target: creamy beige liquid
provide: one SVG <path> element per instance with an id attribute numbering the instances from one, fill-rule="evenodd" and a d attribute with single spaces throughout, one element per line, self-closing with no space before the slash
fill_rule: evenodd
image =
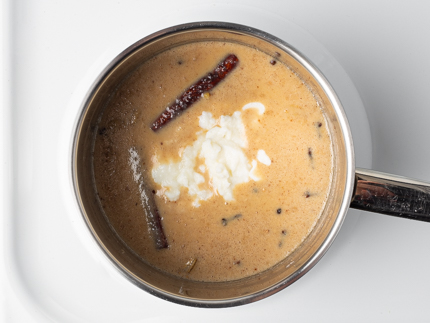
<path id="1" fill-rule="evenodd" d="M 237 44 L 217 42 L 203 42 L 178 47 L 162 53 L 146 62 L 129 77 L 114 94 L 99 122 L 94 152 L 94 174 L 100 201 L 111 224 L 123 241 L 145 261 L 166 272 L 190 279 L 208 281 L 222 281 L 243 278 L 270 268 L 296 249 L 312 229 L 324 206 L 330 185 L 332 166 L 331 143 L 323 114 L 312 94 L 299 78 L 280 62 L 272 63 L 276 59 L 254 49 Z M 255 158 L 258 150 L 262 148 L 271 159 L 270 167 L 259 163 L 257 171 L 261 180 L 240 184 L 234 188 L 234 201 L 227 202 L 219 195 L 201 202 L 199 207 L 192 207 L 193 198 L 183 188 L 179 200 L 171 202 L 160 194 L 153 194 L 162 219 L 162 223 L 169 245 L 168 249 L 156 249 L 148 229 L 138 186 L 134 180 L 129 161 L 129 148 L 134 147 L 141 159 L 141 168 L 146 184 L 155 192 L 162 192 L 161 187 L 152 180 L 151 171 L 154 166 L 154 155 L 160 163 L 178 162 L 181 149 L 193 143 L 199 130 L 198 118 L 204 110 L 211 112 L 215 118 L 239 111 L 247 103 L 256 101 L 263 103 L 267 110 L 260 116 L 255 109 L 242 111 L 241 116 L 246 128 L 248 148 L 245 152 L 249 161 Z M 188 87 L 213 69 L 222 60 L 232 52 L 239 58 L 239 64 L 220 84 L 181 115 L 156 133 L 149 128 L 156 117 Z M 193 268 L 186 264 L 195 259 Z M 228 219 L 227 226 L 222 219 Z"/>

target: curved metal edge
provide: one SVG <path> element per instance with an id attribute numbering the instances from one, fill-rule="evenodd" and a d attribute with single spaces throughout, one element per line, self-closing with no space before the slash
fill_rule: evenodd
<path id="1" fill-rule="evenodd" d="M 277 37 L 255 28 L 233 23 L 210 21 L 181 24 L 164 29 L 147 36 L 136 42 L 117 55 L 111 62 L 99 75 L 93 83 L 84 99 L 80 108 L 80 112 L 74 127 L 75 131 L 71 151 L 71 178 L 77 203 L 87 226 L 91 232 L 94 239 L 111 262 L 130 282 L 151 294 L 165 300 L 182 305 L 204 308 L 218 308 L 238 306 L 254 302 L 274 294 L 280 291 L 295 282 L 306 274 L 324 255 L 332 244 L 344 221 L 352 197 L 355 178 L 355 160 L 351 130 L 341 103 L 333 88 L 325 77 L 313 63 L 303 54 L 291 45 Z M 142 46 L 168 35 L 182 31 L 202 30 L 200 29 L 217 29 L 249 35 L 260 38 L 281 48 L 302 64 L 315 78 L 322 87 L 334 104 L 338 118 L 345 135 L 344 137 L 348 161 L 350 161 L 347 167 L 347 181 L 345 185 L 345 192 L 338 217 L 324 242 L 310 260 L 303 265 L 297 272 L 286 281 L 282 281 L 273 286 L 251 295 L 225 300 L 205 300 L 180 297 L 167 293 L 156 288 L 141 283 L 136 277 L 120 264 L 116 262 L 102 243 L 95 235 L 91 225 L 88 221 L 82 206 L 77 185 L 76 164 L 76 154 L 78 138 L 88 103 L 98 87 L 107 75 L 114 69 L 117 64 Z"/>

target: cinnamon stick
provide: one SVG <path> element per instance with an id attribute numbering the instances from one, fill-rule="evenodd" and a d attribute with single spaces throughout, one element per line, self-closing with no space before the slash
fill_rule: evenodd
<path id="1" fill-rule="evenodd" d="M 129 159 L 129 163 L 132 169 L 134 181 L 138 184 L 140 195 L 141 203 L 145 214 L 149 232 L 153 239 L 157 249 L 163 249 L 168 247 L 168 242 L 163 229 L 162 224 L 161 218 L 158 211 L 152 192 L 147 185 L 144 180 L 141 169 L 140 157 L 138 153 L 135 148 L 130 148 L 129 151 L 130 156 Z"/>
<path id="2" fill-rule="evenodd" d="M 184 92 L 169 106 L 161 113 L 151 126 L 152 131 L 156 131 L 160 129 L 201 98 L 204 93 L 207 92 L 213 88 L 231 72 L 236 66 L 238 62 L 238 58 L 233 54 L 229 55 L 211 72 L 192 85 Z"/>

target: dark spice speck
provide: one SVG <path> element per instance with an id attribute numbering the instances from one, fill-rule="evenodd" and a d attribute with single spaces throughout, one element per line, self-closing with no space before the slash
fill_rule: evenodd
<path id="1" fill-rule="evenodd" d="M 277 210 L 277 214 L 281 214 L 282 210 L 283 209 L 279 208 Z"/>

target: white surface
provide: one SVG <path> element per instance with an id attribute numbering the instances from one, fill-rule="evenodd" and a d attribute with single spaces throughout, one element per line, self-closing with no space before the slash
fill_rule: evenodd
<path id="1" fill-rule="evenodd" d="M 274 296 L 250 305 L 226 309 L 194 309 L 166 302 L 147 294 L 131 284 L 109 265 L 87 232 L 73 198 L 69 177 L 69 166 L 71 134 L 84 93 L 98 73 L 121 50 L 149 33 L 174 24 L 195 20 L 223 20 L 246 24 L 262 29 L 286 40 L 310 57 L 327 76 L 337 90 L 349 116 L 356 146 L 357 166 L 371 166 L 371 144 L 363 107 L 351 80 L 360 94 L 369 118 L 373 144 L 373 169 L 430 181 L 430 168 L 428 88 L 430 84 L 430 44 L 428 40 L 430 3 L 422 1 L 302 1 L 260 1 L 254 0 L 221 2 L 173 1 L 51 1 L 3 1 L 2 42 L 7 51 L 2 51 L 1 165 L 2 214 L 0 248 L 1 315 L 4 322 L 257 322 L 266 321 L 313 322 L 422 322 L 430 320 L 430 276 L 427 269 L 430 265 L 430 224 L 351 210 L 338 237 L 320 263 L 300 280 Z"/>

